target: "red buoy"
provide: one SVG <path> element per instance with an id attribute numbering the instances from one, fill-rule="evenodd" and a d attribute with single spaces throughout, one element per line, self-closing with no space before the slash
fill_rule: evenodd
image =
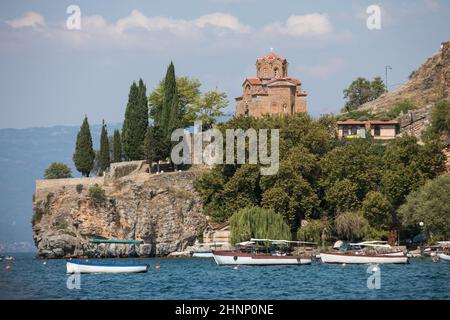
<path id="1" fill-rule="evenodd" d="M 10 267 L 12 266 L 9 265 L 5 266 L 6 271 L 7 270 L 10 270 L 12 268 Z"/>
<path id="2" fill-rule="evenodd" d="M 155 266 L 156 269 L 160 269 L 160 266 L 158 265 Z"/>

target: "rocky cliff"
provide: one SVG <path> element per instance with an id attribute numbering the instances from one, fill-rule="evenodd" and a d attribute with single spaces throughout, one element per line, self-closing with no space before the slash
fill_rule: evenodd
<path id="1" fill-rule="evenodd" d="M 37 182 L 34 204 L 33 233 L 35 243 L 38 249 L 38 256 L 42 258 L 91 257 L 165 256 L 173 252 L 182 251 L 188 246 L 193 244 L 195 240 L 202 232 L 206 224 L 206 218 L 203 214 L 201 200 L 192 183 L 201 176 L 202 170 L 196 170 L 159 174 L 148 174 L 142 165 L 132 167 L 132 170 L 127 170 L 125 164 L 119 166 L 104 178 L 63 179 L 57 180 L 42 180 Z M 127 239 L 142 240 L 143 244 L 91 244 L 93 238 L 114 239 Z M 98 199 L 89 195 L 89 190 L 95 183 L 105 191 L 105 197 Z M 116 174 L 122 172 L 121 176 Z"/>
<path id="2" fill-rule="evenodd" d="M 378 113 L 392 109 L 397 103 L 407 100 L 413 103 L 416 109 L 400 116 L 401 128 L 401 132 L 407 132 L 420 138 L 420 134 L 429 123 L 430 119 L 430 111 L 433 104 L 442 99 L 450 99 L 450 42 L 444 42 L 441 46 L 440 50 L 415 71 L 407 83 L 403 85 L 396 90 L 385 93 L 377 99 L 362 105 L 357 109 L 372 111 L 372 113 Z"/>

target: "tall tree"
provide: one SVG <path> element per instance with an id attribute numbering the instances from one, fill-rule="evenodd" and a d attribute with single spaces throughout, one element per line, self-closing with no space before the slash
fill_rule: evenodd
<path id="1" fill-rule="evenodd" d="M 163 105 L 160 114 L 156 117 L 155 121 L 158 126 L 163 130 L 164 136 L 170 142 L 170 136 L 173 130 L 179 126 L 182 126 L 181 119 L 182 115 L 179 111 L 178 104 L 178 98 L 176 82 L 175 71 L 173 63 L 171 62 L 167 69 L 164 84 L 164 96 Z"/>
<path id="2" fill-rule="evenodd" d="M 212 125 L 216 123 L 218 117 L 224 115 L 222 109 L 228 105 L 227 95 L 223 92 L 213 91 L 209 91 L 204 93 L 202 97 L 197 99 L 192 105 L 188 106 L 187 111 L 184 117 L 187 123 L 192 123 L 196 120 L 202 121 L 202 126 L 204 130 L 210 129 Z"/>
<path id="3" fill-rule="evenodd" d="M 345 106 L 341 112 L 349 112 L 356 109 L 356 108 L 365 103 L 374 100 L 386 91 L 385 90 L 384 83 L 380 77 L 376 77 L 372 82 L 364 78 L 360 77 L 351 83 L 349 87 L 343 91 L 344 97 L 347 101 Z"/>
<path id="4" fill-rule="evenodd" d="M 201 84 L 199 80 L 194 78 L 190 78 L 183 76 L 181 77 L 176 77 L 176 83 L 178 103 L 178 108 L 180 112 L 184 115 L 187 111 L 190 106 L 200 98 L 200 88 Z M 164 77 L 154 89 L 148 98 L 150 109 L 149 113 L 151 118 L 155 120 L 156 123 L 160 123 L 159 119 L 164 102 L 165 92 L 165 80 Z M 191 126 L 191 122 L 186 122 L 188 119 L 182 119 L 186 121 L 182 126 L 183 127 Z"/>
<path id="5" fill-rule="evenodd" d="M 113 147 L 112 158 L 112 162 L 121 162 L 122 160 L 122 145 L 120 132 L 117 128 L 114 132 L 113 139 Z"/>
<path id="6" fill-rule="evenodd" d="M 92 137 L 90 131 L 88 119 L 86 115 L 82 124 L 79 132 L 77 136 L 75 153 L 73 155 L 73 159 L 76 169 L 84 176 L 88 177 L 90 173 L 94 166 L 95 155 L 92 144 Z"/>
<path id="7" fill-rule="evenodd" d="M 159 173 L 159 161 L 164 159 L 168 152 L 168 148 L 164 138 L 162 130 L 158 126 L 154 125 L 155 126 L 149 126 L 147 130 L 146 136 L 144 142 L 144 147 L 145 157 L 151 169 L 152 162 L 158 162 L 157 170 Z"/>
<path id="8" fill-rule="evenodd" d="M 131 85 L 129 95 L 122 132 L 123 136 L 123 150 L 126 160 L 138 160 L 144 158 L 143 148 L 143 144 L 148 124 L 148 104 L 146 94 L 146 88 L 141 78 L 139 81 L 139 87 L 135 82 Z"/>
<path id="9" fill-rule="evenodd" d="M 110 155 L 109 142 L 106 123 L 105 125 L 104 120 L 102 123 L 102 127 L 100 141 L 99 163 L 99 167 L 101 172 L 105 171 L 109 166 L 110 164 Z"/>

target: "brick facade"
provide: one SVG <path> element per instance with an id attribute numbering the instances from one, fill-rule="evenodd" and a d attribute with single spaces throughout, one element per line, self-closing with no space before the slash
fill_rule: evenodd
<path id="1" fill-rule="evenodd" d="M 300 80 L 288 76 L 288 63 L 286 59 L 270 52 L 269 54 L 257 59 L 256 64 L 257 77 L 247 77 L 243 84 L 243 94 L 236 98 L 236 116 L 243 115 L 257 117 L 267 114 L 291 114 L 299 112 L 306 112 L 306 93 L 302 91 Z"/>

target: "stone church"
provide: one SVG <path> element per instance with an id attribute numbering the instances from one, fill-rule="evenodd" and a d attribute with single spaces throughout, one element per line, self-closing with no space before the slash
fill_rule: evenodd
<path id="1" fill-rule="evenodd" d="M 306 112 L 306 98 L 307 94 L 302 90 L 300 80 L 288 76 L 288 63 L 286 59 L 272 52 L 256 60 L 256 77 L 247 77 L 243 83 L 243 94 L 236 98 L 237 105 L 236 108 L 236 116 L 244 115 L 247 116 L 259 117 L 265 114 L 291 114 L 301 112 Z"/>

